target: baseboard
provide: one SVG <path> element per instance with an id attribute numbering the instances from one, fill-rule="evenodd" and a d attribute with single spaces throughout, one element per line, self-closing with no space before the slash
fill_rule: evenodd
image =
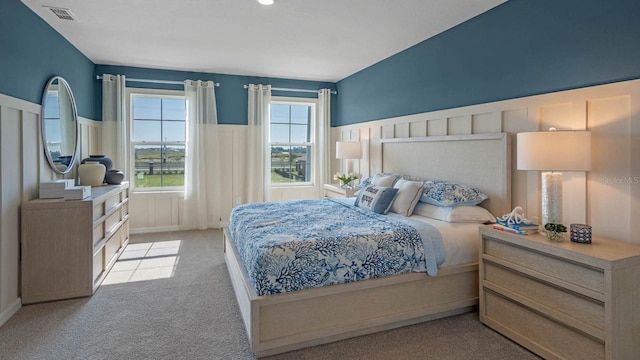
<path id="1" fill-rule="evenodd" d="M 21 298 L 17 298 L 11 306 L 10 306 L 4 311 L 0 313 L 0 326 L 1 326 L 5 323 L 22 308 Z"/>
<path id="2" fill-rule="evenodd" d="M 184 227 L 179 225 L 176 225 L 172 226 L 159 227 L 143 228 L 135 228 L 130 229 L 130 234 L 138 234 L 151 233 L 162 232 L 179 231 L 186 230 L 188 229 Z"/>

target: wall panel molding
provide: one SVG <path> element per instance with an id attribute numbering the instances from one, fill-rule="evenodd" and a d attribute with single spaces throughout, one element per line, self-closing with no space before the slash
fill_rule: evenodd
<path id="1" fill-rule="evenodd" d="M 380 152 L 379 139 L 398 137 L 457 135 L 505 132 L 512 134 L 514 143 L 512 150 L 512 203 L 524 207 L 527 217 L 540 216 L 540 173 L 535 171 L 517 171 L 516 132 L 547 130 L 551 125 L 561 130 L 592 130 L 593 144 L 592 148 L 593 168 L 590 172 L 565 172 L 563 186 L 563 222 L 567 225 L 574 223 L 586 223 L 592 225 L 595 236 L 604 236 L 619 240 L 640 244 L 640 238 L 634 235 L 640 232 L 640 224 L 631 220 L 640 218 L 640 161 L 640 105 L 640 79 L 609 84 L 476 105 L 385 119 L 333 128 L 332 133 L 335 139 L 344 139 L 344 135 L 356 132 L 371 134 L 363 153 L 369 154 L 367 158 L 356 162 L 365 177 L 379 172 L 381 168 L 377 160 Z M 487 161 L 491 161 L 491 154 L 487 154 Z"/>
<path id="2" fill-rule="evenodd" d="M 21 307 L 19 278 L 20 264 L 19 257 L 20 241 L 20 210 L 22 203 L 38 197 L 38 188 L 40 182 L 64 177 L 51 171 L 45 159 L 40 131 L 40 105 L 6 95 L 0 93 L 0 176 L 0 201 L 1 205 L 0 220 L 0 325 L 10 318 Z M 80 135 L 79 150 L 79 159 L 83 148 L 90 152 L 98 148 L 95 139 L 99 138 L 100 122 L 84 118 L 79 118 Z M 75 178 L 75 171 L 65 177 Z M 87 134 L 85 139 L 82 134 Z"/>

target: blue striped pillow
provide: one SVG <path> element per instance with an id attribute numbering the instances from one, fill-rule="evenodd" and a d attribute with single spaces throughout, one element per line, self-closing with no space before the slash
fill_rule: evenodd
<path id="1" fill-rule="evenodd" d="M 398 191 L 397 188 L 377 186 L 375 185 L 370 185 L 363 188 L 358 195 L 355 202 L 355 206 L 367 209 L 376 213 L 383 214 L 387 214 Z"/>

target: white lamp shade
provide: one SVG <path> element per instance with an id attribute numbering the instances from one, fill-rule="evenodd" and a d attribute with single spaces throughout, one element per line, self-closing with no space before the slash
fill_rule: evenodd
<path id="1" fill-rule="evenodd" d="M 517 134 L 517 169 L 522 170 L 567 171 L 589 171 L 591 168 L 591 133 L 588 131 L 549 131 L 545 132 L 523 132 Z"/>
<path id="2" fill-rule="evenodd" d="M 336 142 L 336 159 L 362 159 L 362 150 L 361 143 L 357 142 Z"/>

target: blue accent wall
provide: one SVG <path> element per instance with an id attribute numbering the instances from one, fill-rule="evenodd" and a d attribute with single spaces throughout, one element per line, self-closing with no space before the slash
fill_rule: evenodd
<path id="1" fill-rule="evenodd" d="M 99 65 L 94 64 L 39 17 L 18 0 L 2 0 L 0 7 L 0 93 L 39 104 L 44 86 L 51 76 L 60 75 L 68 81 L 76 98 L 79 116 L 101 121 L 101 84 L 94 77 L 103 73 L 123 74 L 130 77 L 181 81 L 185 79 L 214 80 L 222 85 L 216 89 L 219 121 L 223 124 L 246 124 L 247 118 L 245 83 L 261 83 L 275 86 L 310 89 L 329 88 L 338 90 L 338 95 L 332 98 L 332 127 L 418 113 L 640 78 L 640 20 L 640 0 L 511 0 L 477 17 L 341 80 L 337 84 L 309 81 Z M 314 94 L 273 92 L 275 96 L 307 97 Z M 139 83 L 133 86 L 161 88 L 163 86 Z"/>
<path id="2" fill-rule="evenodd" d="M 521 97 L 613 82 L 640 78 L 640 0 L 511 0 L 466 22 L 352 75 L 338 82 L 338 114 L 332 119 L 333 127 L 399 116 Z"/>
<path id="3" fill-rule="evenodd" d="M 247 91 L 243 86 L 250 83 L 259 84 L 269 84 L 273 87 L 315 90 L 326 88 L 335 90 L 336 84 L 334 83 L 247 76 L 163 70 L 145 68 L 102 65 L 96 65 L 95 76 L 106 74 L 114 74 L 124 75 L 129 78 L 182 81 L 186 79 L 206 81 L 210 80 L 221 84 L 215 89 L 218 119 L 219 124 L 246 125 L 248 120 L 247 106 L 248 96 Z M 128 87 L 176 90 L 183 90 L 183 85 L 158 84 L 127 82 Z M 317 93 L 287 92 L 273 91 L 272 96 L 317 98 Z M 96 113 L 101 114 L 102 80 L 95 80 L 95 91 L 98 101 L 96 101 Z M 332 117 L 337 114 L 336 106 L 332 102 Z M 336 99 L 335 94 L 331 100 Z"/>
<path id="4" fill-rule="evenodd" d="M 72 45 L 38 16 L 18 0 L 1 0 L 0 8 L 0 93 L 31 102 L 40 104 L 45 85 L 52 76 L 59 75 L 66 79 L 74 94 L 79 115 L 91 119 L 95 119 L 95 99 L 92 79 L 94 64 Z"/>
<path id="5" fill-rule="evenodd" d="M 92 62 L 37 15 L 18 0 L 0 0 L 0 75 L 0 93 L 35 103 L 40 104 L 43 90 L 50 77 L 57 75 L 64 77 L 70 85 L 75 97 L 79 115 L 94 120 L 102 120 L 102 86 L 95 76 L 105 73 L 122 74 L 132 78 L 171 80 L 181 81 L 186 79 L 203 80 L 214 80 L 222 85 L 216 89 L 219 122 L 223 124 L 247 124 L 247 91 L 242 86 L 249 83 L 270 84 L 275 87 L 281 87 L 316 90 L 323 88 L 336 89 L 336 83 L 218 74 L 163 70 L 131 67 L 96 65 Z M 273 96 L 308 97 L 317 97 L 318 94 L 294 92 L 273 92 Z M 182 89 L 181 86 L 136 83 L 132 83 L 128 86 L 173 89 Z M 336 117 L 337 109 L 335 102 L 332 107 L 332 115 Z"/>

